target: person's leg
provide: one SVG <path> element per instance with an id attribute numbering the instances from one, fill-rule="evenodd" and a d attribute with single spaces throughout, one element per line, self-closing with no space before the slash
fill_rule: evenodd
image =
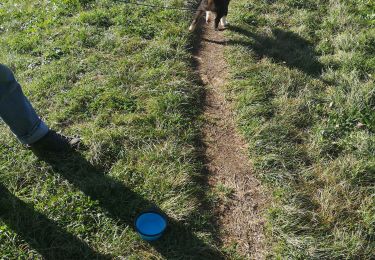
<path id="1" fill-rule="evenodd" d="M 3 120 L 10 128 L 11 130 L 23 144 L 27 144 L 33 151 L 41 155 L 45 152 L 65 152 L 78 147 L 80 140 L 79 138 L 70 138 L 63 135 L 59 134 L 54 131 L 49 129 L 46 125 L 38 116 L 28 100 L 24 95 L 20 86 L 10 69 L 5 66 L 0 64 L 0 116 Z"/>
<path id="2" fill-rule="evenodd" d="M 27 144 L 31 144 L 36 142 L 46 135 L 50 129 L 46 125 L 37 115 L 30 103 L 24 95 L 21 88 L 10 69 L 5 66 L 0 64 L 0 116 L 3 120 L 22 143 Z"/>

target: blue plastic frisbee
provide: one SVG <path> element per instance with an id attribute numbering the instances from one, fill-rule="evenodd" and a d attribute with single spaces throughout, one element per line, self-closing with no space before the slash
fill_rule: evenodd
<path id="1" fill-rule="evenodd" d="M 149 211 L 141 213 L 136 219 L 135 222 L 135 227 L 141 238 L 148 241 L 153 241 L 159 239 L 163 234 L 167 227 L 167 219 L 165 215 L 161 213 L 154 211 Z"/>

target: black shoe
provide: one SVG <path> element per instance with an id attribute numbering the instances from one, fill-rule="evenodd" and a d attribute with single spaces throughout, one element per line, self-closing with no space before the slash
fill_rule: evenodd
<path id="1" fill-rule="evenodd" d="M 69 152 L 78 148 L 81 140 L 79 138 L 75 138 L 67 137 L 52 130 L 50 130 L 45 136 L 36 142 L 28 146 L 32 151 L 38 153 L 38 154 L 49 153 L 64 153 Z"/>

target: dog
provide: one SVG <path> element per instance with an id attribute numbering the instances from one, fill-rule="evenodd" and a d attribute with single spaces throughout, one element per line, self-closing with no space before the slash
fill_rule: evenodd
<path id="1" fill-rule="evenodd" d="M 212 15 L 212 13 L 216 13 L 216 15 L 214 23 L 214 29 L 218 31 L 219 23 L 224 27 L 224 28 L 228 26 L 228 21 L 227 23 L 226 17 L 228 13 L 228 8 L 230 0 L 202 0 L 199 6 L 192 22 L 189 28 L 189 31 L 192 32 L 194 31 L 199 21 L 200 17 L 202 17 L 205 11 L 206 13 L 206 23 L 209 23 L 211 19 Z"/>

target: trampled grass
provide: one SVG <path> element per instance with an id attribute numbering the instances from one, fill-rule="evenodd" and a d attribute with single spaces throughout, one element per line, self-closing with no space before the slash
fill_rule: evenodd
<path id="1" fill-rule="evenodd" d="M 13 69 L 26 94 L 48 125 L 67 134 L 81 136 L 86 147 L 83 151 L 46 162 L 42 161 L 19 144 L 4 124 L 0 124 L 0 256 L 6 259 L 33 259 L 43 257 L 47 259 L 90 259 L 112 257 L 125 257 L 129 259 L 166 259 L 217 258 L 221 255 L 214 245 L 209 221 L 210 215 L 200 208 L 204 193 L 199 183 L 201 168 L 196 149 L 201 90 L 194 82 L 188 49 L 191 41 L 187 28 L 189 14 L 182 11 L 136 7 L 109 0 L 24 1 L 20 0 L 6 0 L 0 2 L 0 61 Z M 151 206 L 158 206 L 171 217 L 170 229 L 162 241 L 150 244 L 141 241 L 132 227 L 135 214 Z M 152 3 L 182 6 L 184 1 L 160 1 Z"/>
<path id="2" fill-rule="evenodd" d="M 272 242 L 270 256 L 281 259 L 374 259 L 375 255 L 375 108 L 374 62 L 375 50 L 374 6 L 373 1 L 299 1 L 295 0 L 263 1 L 240 0 L 233 1 L 227 57 L 230 61 L 232 79 L 228 85 L 229 97 L 235 101 L 239 125 L 250 144 L 250 156 L 254 163 L 256 171 L 272 191 L 274 200 L 268 214 L 268 237 Z"/>

